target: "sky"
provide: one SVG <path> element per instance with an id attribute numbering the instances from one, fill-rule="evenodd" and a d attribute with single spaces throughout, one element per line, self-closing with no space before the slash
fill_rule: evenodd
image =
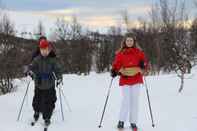
<path id="1" fill-rule="evenodd" d="M 16 12 L 24 13 L 34 15 L 43 15 L 51 18 L 56 19 L 60 17 L 65 19 L 66 20 L 71 21 L 73 15 L 76 16 L 81 24 L 88 26 L 92 28 L 101 27 L 106 27 L 120 25 L 122 24 L 122 17 L 121 13 L 125 10 L 127 10 L 129 15 L 129 17 L 133 22 L 134 26 L 137 26 L 136 21 L 140 18 L 146 19 L 151 8 L 152 4 L 157 2 L 160 0 L 0 0 L 3 6 L 4 7 L 9 10 Z M 186 5 L 189 10 L 188 11 L 190 16 L 194 16 L 195 12 L 194 10 L 195 8 L 193 0 L 186 0 Z"/>
<path id="2" fill-rule="evenodd" d="M 153 0 L 1 0 L 3 4 L 8 9 L 18 11 L 42 11 L 61 10 L 65 10 L 65 12 L 68 12 L 80 16 L 78 17 L 97 16 L 113 16 L 119 14 L 123 10 L 128 9 L 131 14 L 132 12 L 132 16 L 135 17 L 139 16 L 144 14 L 150 6 Z"/>
<path id="3" fill-rule="evenodd" d="M 130 5 L 142 5 L 151 3 L 154 0 L 55 0 L 16 0 L 1 0 L 8 8 L 16 10 L 52 10 L 56 9 L 75 8 L 114 8 L 124 8 L 129 6 Z"/>
<path id="4" fill-rule="evenodd" d="M 150 10 L 152 3 L 156 3 L 160 0 L 0 0 L 3 6 L 10 10 L 19 11 L 39 11 L 43 12 L 45 11 L 64 10 L 64 14 L 67 15 L 72 15 L 74 14 L 81 18 L 92 17 L 103 17 L 101 18 L 108 16 L 117 16 L 121 14 L 120 12 L 124 10 L 127 10 L 131 17 L 135 19 L 139 17 L 143 17 L 147 15 L 149 10 Z M 186 0 L 187 8 L 188 6 L 189 12 L 190 12 L 194 13 L 193 8 L 195 8 L 193 0 Z M 169 0 L 172 1 L 174 0 Z M 180 1 L 182 0 L 177 0 Z"/>
<path id="5" fill-rule="evenodd" d="M 150 5 L 150 4 L 158 1 L 160 0 L 0 0 L 6 6 L 11 9 L 18 10 L 52 10 L 56 9 L 75 8 L 79 8 L 83 7 L 90 8 L 117 8 L 115 9 L 121 8 L 125 8 L 131 5 L 140 6 L 146 5 Z M 186 0 L 188 5 L 192 6 L 194 0 Z M 179 1 L 181 0 L 177 0 Z"/>

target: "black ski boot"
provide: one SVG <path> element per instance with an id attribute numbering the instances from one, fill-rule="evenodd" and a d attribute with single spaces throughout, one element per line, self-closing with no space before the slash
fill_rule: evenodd
<path id="1" fill-rule="evenodd" d="M 135 123 L 132 123 L 130 124 L 133 131 L 138 131 L 138 129 Z"/>
<path id="2" fill-rule="evenodd" d="M 45 119 L 45 126 L 49 126 L 51 122 L 50 119 Z"/>
<path id="3" fill-rule="evenodd" d="M 47 131 L 49 126 L 51 122 L 50 119 L 45 119 L 44 131 Z"/>
<path id="4" fill-rule="evenodd" d="M 37 121 L 38 121 L 40 113 L 39 112 L 35 112 L 33 116 L 34 117 L 34 121 L 31 122 L 31 125 L 34 126 Z"/>
<path id="5" fill-rule="evenodd" d="M 37 121 L 38 121 L 40 113 L 39 112 L 35 112 L 34 115 L 34 120 Z"/>
<path id="6" fill-rule="evenodd" d="M 117 127 L 119 129 L 123 129 L 124 127 L 124 122 L 123 121 L 119 121 Z"/>

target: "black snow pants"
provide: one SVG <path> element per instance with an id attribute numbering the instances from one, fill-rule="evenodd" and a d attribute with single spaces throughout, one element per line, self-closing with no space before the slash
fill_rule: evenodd
<path id="1" fill-rule="evenodd" d="M 37 88 L 35 88 L 34 93 L 33 101 L 32 105 L 35 112 L 39 112 L 42 113 L 43 117 L 44 120 L 49 119 L 51 118 L 53 111 L 55 107 L 55 103 L 57 99 L 56 95 L 56 91 L 55 88 L 51 88 L 46 90 L 42 90 Z"/>

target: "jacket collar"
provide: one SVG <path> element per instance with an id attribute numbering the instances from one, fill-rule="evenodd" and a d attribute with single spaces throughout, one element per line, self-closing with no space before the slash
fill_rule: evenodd
<path id="1" fill-rule="evenodd" d="M 127 48 L 122 52 L 125 54 L 129 54 L 134 52 L 135 48 L 136 47 L 130 47 L 132 48 Z"/>

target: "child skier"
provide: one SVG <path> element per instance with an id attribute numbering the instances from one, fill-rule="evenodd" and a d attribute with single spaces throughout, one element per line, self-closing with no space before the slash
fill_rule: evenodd
<path id="1" fill-rule="evenodd" d="M 62 81 L 62 71 L 60 67 L 60 64 L 58 64 L 57 58 L 53 56 L 49 48 L 49 44 L 47 40 L 44 39 L 40 41 L 39 46 L 40 50 L 40 54 L 35 58 L 34 58 L 32 62 L 28 67 L 27 75 L 30 75 L 35 81 L 35 87 L 33 101 L 32 105 L 34 110 L 34 115 L 33 115 L 35 122 L 32 122 L 32 126 L 38 120 L 40 113 L 42 113 L 45 124 L 47 127 L 50 123 L 50 119 L 52 115 L 53 111 L 55 107 L 56 98 L 55 81 L 55 76 L 53 75 L 56 75 L 57 79 L 57 85 L 59 85 Z"/>
<path id="2" fill-rule="evenodd" d="M 133 131 L 137 131 L 138 105 L 138 101 L 140 89 L 140 84 L 144 83 L 143 82 L 142 76 L 143 72 L 143 70 L 146 70 L 148 64 L 144 54 L 141 50 L 136 47 L 136 40 L 134 36 L 126 36 L 121 44 L 121 48 L 120 49 L 117 53 L 112 65 L 111 76 L 113 77 L 117 77 L 115 76 L 120 75 L 119 85 L 120 85 L 122 93 L 122 97 L 123 97 L 121 105 L 119 117 L 119 121 L 117 127 L 117 128 L 121 129 L 124 128 L 124 124 L 127 120 L 127 118 L 129 118 L 129 122 Z"/>

